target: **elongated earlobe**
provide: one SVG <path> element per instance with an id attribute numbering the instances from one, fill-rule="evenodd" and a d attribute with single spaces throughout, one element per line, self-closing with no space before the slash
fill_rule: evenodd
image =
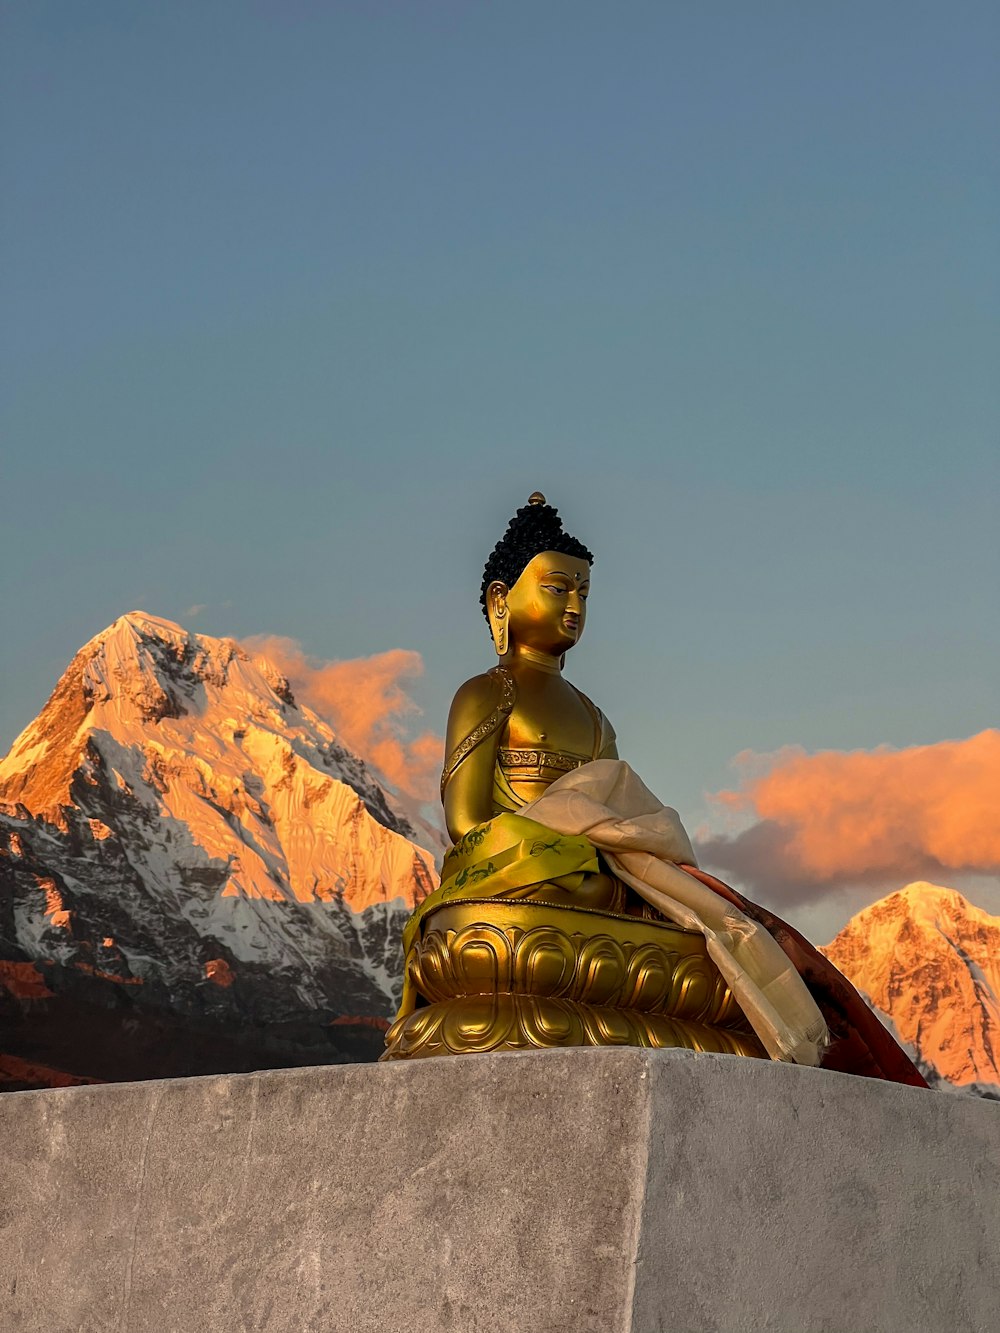
<path id="1" fill-rule="evenodd" d="M 487 612 L 492 637 L 497 655 L 502 658 L 508 652 L 508 638 L 509 614 L 505 599 L 507 590 L 506 585 L 496 581 L 487 591 Z"/>

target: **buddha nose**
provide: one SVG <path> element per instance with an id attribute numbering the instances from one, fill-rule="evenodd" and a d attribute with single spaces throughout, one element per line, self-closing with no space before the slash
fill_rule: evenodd
<path id="1" fill-rule="evenodd" d="M 566 610 L 568 614 L 573 614 L 577 616 L 582 616 L 583 600 L 578 590 L 572 589 L 568 593 Z"/>

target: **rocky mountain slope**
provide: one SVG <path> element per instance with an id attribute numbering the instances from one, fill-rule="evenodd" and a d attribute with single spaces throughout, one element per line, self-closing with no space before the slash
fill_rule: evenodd
<path id="1" fill-rule="evenodd" d="M 912 1049 L 930 1079 L 1000 1097 L 1000 920 L 973 906 L 957 890 L 918 881 L 860 911 L 823 951 L 889 1021 L 899 1039 Z"/>
<path id="2" fill-rule="evenodd" d="M 313 712 L 297 705 L 284 678 L 263 658 L 253 658 L 232 641 L 194 635 L 167 621 L 136 612 L 121 618 L 77 653 L 43 710 L 0 764 L 0 1018 L 8 1018 L 7 1039 L 0 1042 L 0 1085 L 17 1086 L 90 1077 L 103 1079 L 372 1057 L 398 999 L 401 925 L 433 885 L 440 836 L 424 824 L 417 828 L 396 800 Z"/>

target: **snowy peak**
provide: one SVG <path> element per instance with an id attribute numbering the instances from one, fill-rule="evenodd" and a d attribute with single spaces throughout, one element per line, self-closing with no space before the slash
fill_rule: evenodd
<path id="1" fill-rule="evenodd" d="M 74 803 L 69 783 L 91 732 L 102 731 L 121 740 L 140 739 L 152 723 L 201 712 L 227 694 L 236 714 L 247 712 L 279 722 L 285 705 L 295 706 L 286 680 L 262 658 L 255 665 L 234 641 L 190 635 L 175 623 L 137 611 L 121 617 L 90 641 L 76 654 L 38 718 L 18 737 L 6 759 L 0 762 L 0 799 L 20 802 L 35 813 Z"/>
<path id="2" fill-rule="evenodd" d="M 954 949 L 961 940 L 980 937 L 986 940 L 1000 930 L 1000 919 L 974 906 L 957 890 L 919 880 L 876 902 L 855 915 L 828 947 L 850 956 L 861 949 L 871 956 L 899 951 L 900 943 L 909 940 L 920 943 L 926 953 L 936 953 L 939 940 Z"/>
<path id="3" fill-rule="evenodd" d="M 1000 1083 L 1000 919 L 972 905 L 955 889 L 918 881 L 859 912 L 823 952 L 893 1023 L 902 1040 L 914 1046 L 919 1056 L 950 1082 L 960 1085 Z"/>
<path id="4" fill-rule="evenodd" d="M 156 720 L 165 717 L 179 717 L 203 703 L 198 687 L 211 687 L 217 694 L 234 688 L 267 702 L 279 713 L 282 703 L 294 704 L 286 682 L 274 672 L 269 680 L 261 670 L 251 667 L 247 654 L 233 641 L 189 634 L 176 624 L 135 611 L 118 620 L 82 650 L 90 655 L 83 677 L 85 694 L 95 706 L 110 706 L 124 719 Z"/>
<path id="5" fill-rule="evenodd" d="M 235 641 L 191 634 L 169 621 L 136 611 L 122 617 L 88 643 L 80 654 L 86 661 L 81 678 L 85 699 L 97 713 L 96 721 L 110 727 L 136 725 L 203 712 L 224 700 L 237 715 L 247 714 L 280 726 L 291 710 L 299 713 L 287 681 L 272 664 L 262 657 L 252 658 Z"/>
<path id="6" fill-rule="evenodd" d="M 879 919 L 907 917 L 917 925 L 927 928 L 939 926 L 940 922 L 959 920 L 965 922 L 980 918 L 988 922 L 996 919 L 971 904 L 958 890 L 924 881 L 916 881 L 865 909 L 853 919 L 857 922 L 871 923 Z"/>
<path id="7" fill-rule="evenodd" d="M 260 1061 L 351 1058 L 360 1030 L 370 1049 L 398 1004 L 402 965 L 401 935 L 409 913 L 437 883 L 431 827 L 414 823 L 361 757 L 347 749 L 326 721 L 297 703 L 281 671 L 232 640 L 192 634 L 170 621 L 135 611 L 116 620 L 78 651 L 43 709 L 0 763 L 0 957 L 29 972 L 61 1019 L 43 1030 L 62 1033 L 59 1062 L 80 1076 L 134 1077 L 196 1071 L 185 1053 L 205 1037 L 215 1068 L 260 1067 Z M 177 1040 L 172 1058 L 165 1061 L 158 1033 L 170 1029 Z M 124 1028 L 102 1017 L 130 1014 Z M 11 1000 L 0 970 L 0 1003 Z M 114 1054 L 124 1045 L 133 1051 L 128 1061 Z"/>
<path id="8" fill-rule="evenodd" d="M 433 854 L 416 846 L 414 827 L 360 758 L 341 745 L 331 728 L 308 709 L 298 707 L 283 675 L 264 657 L 252 657 L 232 640 L 192 634 L 171 621 L 133 611 L 94 637 L 76 655 L 38 719 L 23 732 L 0 767 L 0 798 L 11 812 L 43 817 L 64 830 L 74 813 L 102 823 L 135 849 L 149 876 L 164 883 L 198 857 L 228 868 L 223 895 L 313 902 L 338 894 L 355 910 L 397 898 L 411 908 L 434 884 Z"/>

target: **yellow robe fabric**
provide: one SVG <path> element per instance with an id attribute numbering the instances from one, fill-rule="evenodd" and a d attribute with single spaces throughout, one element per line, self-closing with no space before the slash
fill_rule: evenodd
<path id="1" fill-rule="evenodd" d="M 441 885 L 419 905 L 407 923 L 403 935 L 404 959 L 408 957 L 426 914 L 443 903 L 482 898 L 514 899 L 529 896 L 541 883 L 558 878 L 570 888 L 574 883 L 564 877 L 598 872 L 600 868 L 596 849 L 586 836 L 565 835 L 520 814 L 503 813 L 467 832 L 444 856 Z M 408 976 L 404 974 L 403 994 L 398 1018 L 413 1012 L 417 998 Z"/>

